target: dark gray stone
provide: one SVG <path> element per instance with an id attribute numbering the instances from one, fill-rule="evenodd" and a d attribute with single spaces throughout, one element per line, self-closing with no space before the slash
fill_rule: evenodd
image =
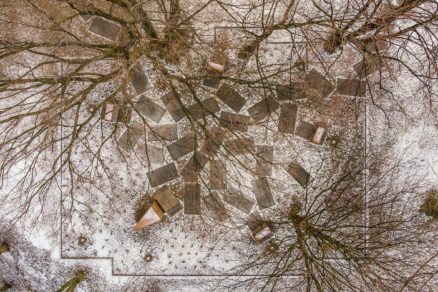
<path id="1" fill-rule="evenodd" d="M 195 138 L 193 135 L 189 135 L 178 140 L 172 144 L 168 145 L 167 147 L 172 158 L 176 160 L 185 155 L 189 153 L 194 151 L 195 145 Z"/>
<path id="2" fill-rule="evenodd" d="M 211 130 L 210 131 L 204 142 L 204 144 L 201 150 L 201 152 L 209 156 L 213 156 L 216 155 L 222 145 L 224 140 L 225 140 L 226 136 L 225 132 L 221 129 L 219 128 L 215 128 Z"/>
<path id="3" fill-rule="evenodd" d="M 196 103 L 188 107 L 188 111 L 195 120 L 199 119 L 203 117 L 206 117 L 210 115 L 219 111 L 220 109 L 218 103 L 212 98 L 208 98 L 200 103 Z"/>
<path id="4" fill-rule="evenodd" d="M 247 214 L 250 212 L 254 204 L 255 203 L 251 200 L 245 197 L 241 191 L 230 186 L 223 194 L 223 197 L 224 201 L 241 211 Z"/>
<path id="5" fill-rule="evenodd" d="M 337 79 L 337 93 L 344 95 L 355 96 L 364 97 L 366 94 L 366 82 L 364 81 L 360 81 L 356 79 Z"/>
<path id="6" fill-rule="evenodd" d="M 278 100 L 283 101 L 293 101 L 303 99 L 307 97 L 306 93 L 301 82 L 291 82 L 291 84 L 287 85 L 277 85 L 276 87 L 276 91 Z"/>
<path id="7" fill-rule="evenodd" d="M 295 132 L 296 135 L 301 137 L 309 141 L 312 141 L 318 126 L 314 125 L 304 121 L 300 121 L 300 122 Z M 328 131 L 325 131 L 321 139 L 321 142 L 318 144 L 322 145 L 324 143 L 327 132 Z"/>
<path id="8" fill-rule="evenodd" d="M 216 192 L 211 192 L 202 198 L 204 203 L 208 210 L 215 219 L 221 222 L 225 220 L 229 217 L 220 198 Z"/>
<path id="9" fill-rule="evenodd" d="M 178 174 L 175 166 L 174 163 L 173 163 L 166 165 L 152 171 L 148 172 L 147 176 L 148 176 L 151 187 L 155 187 L 168 182 L 174 180 L 178 178 Z"/>
<path id="10" fill-rule="evenodd" d="M 257 103 L 248 109 L 249 114 L 255 122 L 257 122 L 263 119 L 277 110 L 279 106 L 278 102 L 273 98 L 269 97 Z"/>
<path id="11" fill-rule="evenodd" d="M 152 128 L 150 132 L 148 134 L 148 141 L 162 141 L 160 140 L 169 141 L 173 141 L 178 139 L 178 135 L 177 126 L 176 124 L 169 124 L 167 125 L 161 125 L 153 127 Z"/>
<path id="12" fill-rule="evenodd" d="M 143 144 L 139 145 L 137 153 L 143 157 L 145 157 L 147 161 L 151 163 L 160 164 L 164 162 L 164 157 L 162 148 L 150 145 L 145 144 L 147 143 L 141 143 Z"/>
<path id="13" fill-rule="evenodd" d="M 225 149 L 230 152 L 236 155 L 248 153 L 254 153 L 255 149 L 255 146 L 254 141 L 252 138 L 244 137 L 240 137 L 235 139 L 227 141 L 224 144 Z"/>
<path id="14" fill-rule="evenodd" d="M 186 116 L 186 115 L 180 104 L 177 99 L 177 97 L 172 93 L 174 92 L 169 92 L 169 93 L 161 97 L 161 99 L 163 103 L 169 112 L 173 119 L 177 122 Z"/>
<path id="15" fill-rule="evenodd" d="M 256 146 L 256 174 L 260 177 L 270 176 L 272 175 L 273 153 L 274 147 L 272 146 L 263 145 L 260 145 Z"/>
<path id="16" fill-rule="evenodd" d="M 299 164 L 295 162 L 291 162 L 286 169 L 287 172 L 304 188 L 306 188 L 310 181 L 310 174 Z"/>
<path id="17" fill-rule="evenodd" d="M 246 132 L 248 129 L 248 125 L 250 125 L 251 124 L 250 117 L 248 116 L 226 112 L 222 111 L 221 114 L 220 118 L 220 122 L 222 126 L 227 128 L 232 131 L 239 131 Z"/>
<path id="18" fill-rule="evenodd" d="M 187 184 L 183 187 L 182 194 L 183 192 L 184 204 L 184 213 L 187 214 L 194 215 L 198 215 L 201 213 L 200 202 L 200 188 L 199 184 Z"/>
<path id="19" fill-rule="evenodd" d="M 203 85 L 209 87 L 213 88 L 217 88 L 218 87 L 220 83 L 220 79 L 214 76 L 212 76 L 203 80 Z"/>
<path id="20" fill-rule="evenodd" d="M 219 89 L 216 94 L 219 99 L 220 99 L 231 108 L 236 112 L 239 112 L 246 102 L 246 101 L 243 97 L 227 84 L 222 84 L 222 85 Z"/>
<path id="21" fill-rule="evenodd" d="M 285 103 L 281 105 L 281 111 L 279 119 L 279 124 L 278 128 L 279 132 L 284 133 L 289 133 L 293 134 L 295 130 L 296 119 L 297 115 L 298 108 L 296 104 Z"/>
<path id="22" fill-rule="evenodd" d="M 319 93 L 322 97 L 326 97 L 327 96 L 333 91 L 334 87 L 323 75 L 313 68 L 306 76 L 305 81 L 305 85 Z"/>
<path id="23" fill-rule="evenodd" d="M 276 205 L 275 204 L 268 181 L 266 177 L 262 177 L 264 178 L 257 178 L 253 180 L 252 181 L 252 185 L 253 189 L 259 208 L 259 209 L 263 209 L 268 208 L 274 205 Z"/>
<path id="24" fill-rule="evenodd" d="M 152 120 L 158 124 L 161 119 L 166 111 L 165 109 L 148 98 L 144 95 L 142 95 L 136 105 L 136 108 L 144 115 Z"/>
<path id="25" fill-rule="evenodd" d="M 118 36 L 120 32 L 120 27 L 117 25 L 102 18 L 98 17 L 97 17 L 92 20 L 92 21 L 89 27 L 89 31 L 105 38 L 109 39 L 113 41 L 117 40 Z"/>
<path id="26" fill-rule="evenodd" d="M 226 179 L 227 175 L 226 166 L 221 161 L 217 160 L 211 160 L 210 163 L 210 178 L 211 188 L 217 190 L 222 190 L 226 188 L 227 186 Z"/>
<path id="27" fill-rule="evenodd" d="M 381 58 L 377 55 L 367 54 L 363 59 L 363 60 L 358 63 L 356 63 L 353 67 L 355 71 L 358 75 L 360 79 L 361 79 L 379 70 L 383 67 L 383 63 Z"/>
<path id="28" fill-rule="evenodd" d="M 134 68 L 133 77 L 132 82 L 131 82 L 135 90 L 137 95 L 144 93 L 148 88 L 149 84 L 149 83 L 148 79 L 143 70 L 140 64 L 137 64 Z"/>
<path id="29" fill-rule="evenodd" d="M 131 128 L 127 128 L 124 133 L 120 136 L 118 142 L 118 146 L 122 149 L 127 152 L 132 150 L 137 143 L 137 142 L 143 134 L 143 133 L 144 132 L 139 129 Z"/>
<path id="30" fill-rule="evenodd" d="M 183 169 L 180 174 L 187 181 L 195 181 L 201 171 L 205 166 L 208 162 L 209 160 L 207 156 L 199 152 L 194 152 L 196 153 L 192 156 Z"/>

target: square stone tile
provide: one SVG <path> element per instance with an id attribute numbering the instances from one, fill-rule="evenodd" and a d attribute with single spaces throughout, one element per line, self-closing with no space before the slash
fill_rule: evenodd
<path id="1" fill-rule="evenodd" d="M 151 187 L 155 187 L 163 184 L 176 179 L 178 178 L 178 174 L 175 166 L 173 162 L 170 164 L 166 165 L 151 171 L 147 174 Z"/>

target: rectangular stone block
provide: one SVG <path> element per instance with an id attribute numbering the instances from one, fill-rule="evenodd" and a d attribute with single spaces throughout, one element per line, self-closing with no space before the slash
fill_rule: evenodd
<path id="1" fill-rule="evenodd" d="M 157 123 L 161 120 L 166 111 L 165 109 L 148 98 L 144 95 L 142 95 L 138 101 L 135 107 L 140 112 L 145 116 Z"/>
<path id="2" fill-rule="evenodd" d="M 309 141 L 314 142 L 312 141 L 318 128 L 318 126 L 309 123 L 301 120 L 295 132 L 296 135 L 301 137 Z M 325 131 L 320 138 L 320 144 L 322 145 L 325 140 L 326 135 L 327 131 Z"/>
<path id="3" fill-rule="evenodd" d="M 337 93 L 344 95 L 355 96 L 364 97 L 366 94 L 366 82 L 364 81 L 360 81 L 356 79 L 337 79 Z"/>
<path id="4" fill-rule="evenodd" d="M 170 124 L 166 125 L 163 125 L 152 127 L 150 132 L 148 132 L 148 141 L 163 141 L 161 140 L 168 141 L 173 141 L 178 139 L 178 135 L 177 126 L 176 124 Z"/>
<path id="5" fill-rule="evenodd" d="M 171 144 L 167 146 L 169 152 L 172 157 L 172 158 L 176 160 L 185 155 L 195 150 L 195 138 L 192 134 L 188 136 L 184 137 Z"/>
<path id="6" fill-rule="evenodd" d="M 133 128 L 127 128 L 124 133 L 120 136 L 118 142 L 118 146 L 122 149 L 127 152 L 132 150 L 135 146 L 143 134 L 143 133 L 144 132 L 139 129 Z"/>
<path id="7" fill-rule="evenodd" d="M 195 181 L 197 178 L 199 174 L 208 162 L 208 157 L 200 152 L 196 152 L 190 159 L 185 166 L 181 172 L 181 176 L 187 181 Z"/>
<path id="8" fill-rule="evenodd" d="M 310 181 L 310 174 L 299 164 L 295 162 L 291 162 L 286 169 L 287 172 L 305 189 Z"/>
<path id="9" fill-rule="evenodd" d="M 147 174 L 151 187 L 155 187 L 163 184 L 176 179 L 178 178 L 178 174 L 175 166 L 173 162 L 170 164 L 166 165 L 151 171 Z"/>
<path id="10" fill-rule="evenodd" d="M 268 208 L 274 205 L 276 205 L 275 204 L 271 191 L 268 181 L 266 177 L 262 177 L 264 178 L 257 178 L 253 180 L 252 181 L 252 185 L 253 189 L 259 208 L 259 209 L 263 209 Z"/>
<path id="11" fill-rule="evenodd" d="M 203 117 L 206 117 L 210 115 L 219 111 L 220 109 L 218 103 L 212 98 L 208 98 L 200 103 L 196 103 L 188 107 L 188 110 L 191 115 L 195 120 L 199 119 Z"/>
<path id="12" fill-rule="evenodd" d="M 260 145 L 256 146 L 256 174 L 260 177 L 270 176 L 272 175 L 273 153 L 274 147 L 272 146 L 263 145 Z"/>
<path id="13" fill-rule="evenodd" d="M 243 195 L 243 193 L 239 190 L 235 188 L 230 186 L 225 192 L 223 192 L 223 200 L 237 209 L 247 214 L 250 212 L 254 204 L 254 202 Z"/>
<path id="14" fill-rule="evenodd" d="M 202 198 L 205 205 L 208 210 L 212 216 L 212 217 L 221 222 L 225 220 L 229 217 L 222 202 L 220 198 L 216 192 L 211 192 Z"/>
<path id="15" fill-rule="evenodd" d="M 166 108 L 169 112 L 173 119 L 177 122 L 186 116 L 186 115 L 180 104 L 177 99 L 177 97 L 172 93 L 174 92 L 169 92 L 169 93 L 161 97 L 161 99 Z"/>
<path id="16" fill-rule="evenodd" d="M 236 112 L 239 112 L 246 102 L 246 101 L 243 97 L 227 84 L 222 84 L 222 85 L 219 89 L 216 94 L 218 98 L 222 100 L 222 101 Z"/>
<path id="17" fill-rule="evenodd" d="M 276 92 L 278 100 L 283 101 L 293 101 L 302 99 L 306 98 L 306 94 L 302 83 L 300 82 L 291 82 L 290 84 L 286 85 L 277 85 L 276 88 Z"/>
<path id="18" fill-rule="evenodd" d="M 213 156 L 216 155 L 222 145 L 224 140 L 225 140 L 226 136 L 225 132 L 221 129 L 219 128 L 215 128 L 211 130 L 210 131 L 208 138 L 207 136 L 206 138 L 203 146 L 201 150 L 201 152 L 209 156 Z"/>
<path id="19" fill-rule="evenodd" d="M 200 188 L 199 184 L 186 184 L 183 188 L 182 193 L 183 191 L 184 205 L 184 213 L 187 214 L 193 215 L 197 215 L 201 214 L 200 199 Z"/>
<path id="20" fill-rule="evenodd" d="M 231 152 L 235 155 L 238 155 L 248 153 L 254 153 L 255 149 L 255 146 L 254 141 L 252 138 L 244 137 L 240 137 L 235 139 L 227 141 L 224 144 L 225 149 L 230 152 Z"/>
<path id="21" fill-rule="evenodd" d="M 164 186 L 158 190 L 153 194 L 153 198 L 157 201 L 161 208 L 167 213 L 169 217 L 173 217 L 176 214 L 181 210 L 182 210 L 182 207 L 179 201 L 172 193 L 171 189 L 167 186 Z"/>
<path id="22" fill-rule="evenodd" d="M 226 178 L 227 176 L 226 165 L 221 162 L 222 161 L 216 160 L 211 160 L 210 163 L 210 180 L 211 188 L 217 190 L 221 190 L 226 189 L 227 185 Z"/>
<path id="23" fill-rule="evenodd" d="M 366 54 L 363 60 L 353 65 L 353 68 L 358 75 L 360 79 L 361 79 L 369 75 L 370 75 L 383 67 L 383 62 L 381 58 L 377 55 Z"/>
<path id="24" fill-rule="evenodd" d="M 151 145 L 147 145 L 146 143 L 141 143 L 138 148 L 137 151 L 138 155 L 142 157 L 147 161 L 151 163 L 158 164 L 160 164 L 164 162 L 164 157 L 162 148 Z"/>
<path id="25" fill-rule="evenodd" d="M 92 20 L 92 21 L 89 27 L 89 31 L 103 37 L 113 41 L 117 40 L 118 36 L 120 32 L 120 27 L 117 25 L 102 18 L 98 17 L 97 17 Z"/>
<path id="26" fill-rule="evenodd" d="M 222 111 L 221 114 L 220 119 L 220 123 L 222 126 L 227 128 L 232 131 L 239 131 L 246 132 L 248 129 L 248 125 L 252 124 L 251 123 L 250 117 L 245 115 L 230 113 L 232 112 L 226 112 Z"/>
<path id="27" fill-rule="evenodd" d="M 281 111 L 279 119 L 279 124 L 278 128 L 279 132 L 284 133 L 289 133 L 293 134 L 295 130 L 296 119 L 297 115 L 298 108 L 296 104 L 285 103 L 281 105 Z"/>
<path id="28" fill-rule="evenodd" d="M 313 69 L 306 75 L 305 80 L 305 86 L 306 86 L 314 90 L 319 93 L 322 97 L 326 97 L 327 96 L 333 91 L 334 87 L 321 73 L 314 69 Z"/>
<path id="29" fill-rule="evenodd" d="M 138 64 L 134 67 L 133 78 L 131 82 L 134 88 L 137 95 L 144 93 L 148 88 L 149 84 L 149 81 L 143 70 L 142 65 Z"/>
<path id="30" fill-rule="evenodd" d="M 270 97 L 268 97 L 257 103 L 248 109 L 248 112 L 252 119 L 256 122 L 260 121 L 274 112 L 279 108 L 279 104 L 278 103 L 274 98 Z"/>

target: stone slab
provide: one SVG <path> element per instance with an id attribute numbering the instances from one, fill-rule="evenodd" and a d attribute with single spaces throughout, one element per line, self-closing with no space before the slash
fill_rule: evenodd
<path id="1" fill-rule="evenodd" d="M 254 141 L 252 138 L 244 137 L 240 137 L 235 139 L 229 140 L 224 143 L 224 147 L 225 147 L 227 151 L 229 151 L 235 155 L 238 155 L 248 153 L 254 153 L 255 149 L 255 146 Z"/>
<path id="2" fill-rule="evenodd" d="M 133 74 L 133 78 L 131 82 L 137 95 L 143 94 L 148 88 L 149 86 L 149 81 L 143 70 L 143 69 L 140 64 L 138 64 L 134 67 Z"/>
<path id="3" fill-rule="evenodd" d="M 251 211 L 252 208 L 255 203 L 251 200 L 249 199 L 245 196 L 243 194 L 240 190 L 231 186 L 224 192 L 223 193 L 223 200 L 237 209 L 247 214 Z"/>
<path id="4" fill-rule="evenodd" d="M 296 118 L 297 116 L 298 106 L 294 104 L 289 103 L 285 103 L 281 105 L 281 111 L 279 119 L 278 131 L 282 133 L 289 133 L 293 134 L 295 130 Z"/>
<path id="5" fill-rule="evenodd" d="M 363 97 L 366 95 L 366 82 L 364 81 L 360 81 L 356 79 L 337 79 L 337 90 L 336 88 L 337 93 L 341 94 L 342 95 L 354 96 Z"/>
<path id="6" fill-rule="evenodd" d="M 169 217 L 173 217 L 176 214 L 181 210 L 182 210 L 182 207 L 179 201 L 172 193 L 171 189 L 167 186 L 164 186 L 158 190 L 153 194 L 153 198 L 156 200 L 163 210 L 167 213 Z"/>
<path id="7" fill-rule="evenodd" d="M 164 161 L 163 149 L 162 148 L 151 145 L 147 145 L 146 143 L 141 143 L 143 144 L 140 144 L 137 151 L 138 155 L 139 155 L 145 158 L 148 162 L 152 163 L 159 164 L 163 163 Z"/>
<path id="8" fill-rule="evenodd" d="M 306 188 L 310 181 L 310 174 L 299 164 L 295 162 L 291 162 L 286 169 L 287 172 L 304 188 Z"/>
<path id="9" fill-rule="evenodd" d="M 238 93 L 231 87 L 227 84 L 222 84 L 218 91 L 217 90 L 216 96 L 220 99 L 227 105 L 236 112 L 239 112 L 245 104 L 246 100 Z"/>
<path id="10" fill-rule="evenodd" d="M 120 32 L 120 27 L 117 25 L 105 19 L 99 17 L 95 17 L 92 21 L 89 27 L 89 31 L 103 37 L 113 41 L 117 40 L 118 37 Z"/>
<path id="11" fill-rule="evenodd" d="M 260 177 L 270 176 L 272 175 L 272 171 L 273 157 L 274 148 L 273 146 L 263 145 L 257 145 L 256 148 L 256 175 Z"/>
<path id="12" fill-rule="evenodd" d="M 278 103 L 274 98 L 270 97 L 268 97 L 257 103 L 248 109 L 249 114 L 255 122 L 261 121 L 262 120 L 274 112 L 279 108 L 279 104 Z"/>
<path id="13" fill-rule="evenodd" d="M 195 181 L 197 178 L 199 174 L 208 162 L 209 160 L 207 156 L 199 152 L 196 152 L 188 161 L 183 169 L 180 174 L 186 181 Z"/>
<path id="14" fill-rule="evenodd" d="M 183 187 L 182 194 L 183 192 L 184 204 L 184 214 L 194 215 L 198 215 L 201 214 L 200 199 L 200 188 L 199 184 L 187 184 Z"/>
<path id="15" fill-rule="evenodd" d="M 165 125 L 161 125 L 152 127 L 150 132 L 148 132 L 148 141 L 162 141 L 160 140 L 169 141 L 174 141 L 178 139 L 178 134 L 177 125 L 175 124 L 169 124 Z"/>
<path id="16" fill-rule="evenodd" d="M 291 82 L 290 84 L 286 85 L 277 85 L 276 88 L 276 92 L 278 100 L 283 101 L 292 101 L 304 99 L 307 97 L 306 93 L 303 87 L 303 83 L 299 82 Z"/>
<path id="17" fill-rule="evenodd" d="M 167 146 L 169 152 L 172 157 L 172 158 L 176 160 L 189 153 L 194 151 L 196 143 L 195 142 L 195 138 L 193 135 L 189 135 L 179 139 L 175 142 Z"/>
<path id="18" fill-rule="evenodd" d="M 226 112 L 222 111 L 220 117 L 220 123 L 222 126 L 227 128 L 232 131 L 240 131 L 244 132 L 248 131 L 248 127 L 251 123 L 250 117 L 245 115 L 230 113 L 232 112 Z"/>
<path id="19" fill-rule="evenodd" d="M 353 69 L 354 69 L 360 79 L 370 75 L 378 70 L 382 69 L 383 63 L 380 57 L 376 55 L 368 54 L 363 58 L 363 60 L 353 65 Z"/>
<path id="20" fill-rule="evenodd" d="M 155 187 L 163 184 L 176 179 L 178 178 L 178 174 L 174 163 L 173 163 L 166 165 L 151 171 L 147 174 L 151 187 Z"/>
<path id="21" fill-rule="evenodd" d="M 301 120 L 295 132 L 295 135 L 299 136 L 307 140 L 312 142 L 313 138 L 318 127 L 318 126 Z M 326 130 L 320 140 L 320 144 L 321 146 L 324 142 L 326 137 L 327 132 Z"/>
<path id="22" fill-rule="evenodd" d="M 215 128 L 210 130 L 209 134 L 206 138 L 203 146 L 201 150 L 201 152 L 209 156 L 212 156 L 216 155 L 222 145 L 224 140 L 225 140 L 226 136 L 225 132 L 221 129 L 219 128 Z"/>
<path id="23" fill-rule="evenodd" d="M 135 146 L 143 134 L 143 132 L 139 129 L 131 128 L 127 128 L 123 134 L 119 137 L 118 142 L 118 146 L 122 149 L 127 152 L 131 151 Z"/>
<path id="24" fill-rule="evenodd" d="M 213 113 L 219 112 L 220 108 L 217 102 L 212 98 L 208 98 L 200 103 L 196 103 L 188 107 L 188 111 L 195 120 L 199 119 L 203 117 L 207 117 Z"/>
<path id="25" fill-rule="evenodd" d="M 166 111 L 165 109 L 148 98 L 144 95 L 142 95 L 138 101 L 136 105 L 136 108 L 145 116 L 157 123 L 159 123 Z"/>
<path id="26" fill-rule="evenodd" d="M 326 79 L 321 73 L 314 69 L 313 69 L 306 75 L 305 80 L 305 86 L 306 86 L 312 89 L 318 93 L 323 97 L 326 97 L 333 91 L 334 87 L 329 80 Z"/>
<path id="27" fill-rule="evenodd" d="M 175 121 L 176 123 L 187 115 L 185 113 L 173 92 L 170 92 L 165 95 L 161 97 L 161 99 L 167 110 Z"/>
<path id="28" fill-rule="evenodd" d="M 221 190 L 226 189 L 227 185 L 227 181 L 226 180 L 227 176 L 226 165 L 222 162 L 219 160 L 211 160 L 210 163 L 210 187 L 213 189 L 217 190 Z"/>
<path id="29" fill-rule="evenodd" d="M 268 181 L 266 177 L 262 177 L 264 178 L 257 178 L 251 181 L 253 189 L 259 208 L 260 210 L 265 209 L 271 207 L 275 204 L 271 191 Z"/>
<path id="30" fill-rule="evenodd" d="M 229 217 L 221 200 L 219 196 L 216 192 L 211 192 L 202 198 L 203 201 L 206 207 L 212 216 L 214 218 L 218 221 L 221 222 L 225 220 Z"/>

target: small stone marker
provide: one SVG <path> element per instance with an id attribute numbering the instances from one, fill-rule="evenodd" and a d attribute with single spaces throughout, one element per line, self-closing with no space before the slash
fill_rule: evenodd
<path id="1" fill-rule="evenodd" d="M 186 184 L 183 188 L 182 193 L 183 191 L 184 205 L 184 213 L 187 214 L 194 215 L 198 215 L 201 213 L 200 202 L 200 188 L 199 184 Z"/>
<path id="2" fill-rule="evenodd" d="M 153 195 L 154 198 L 158 203 L 163 210 L 167 213 L 169 217 L 173 217 L 176 214 L 181 210 L 182 210 L 182 207 L 179 201 L 172 193 L 171 189 L 167 186 L 163 186 L 163 187 L 156 191 Z"/>
<path id="3" fill-rule="evenodd" d="M 216 160 L 211 160 L 210 163 L 210 180 L 211 188 L 217 190 L 221 190 L 226 189 L 227 186 L 226 181 L 227 174 L 226 169 L 226 165 L 221 162 L 222 161 Z"/>
<path id="4" fill-rule="evenodd" d="M 306 94 L 304 89 L 303 88 L 303 84 L 300 82 L 291 82 L 291 84 L 287 85 L 277 85 L 276 87 L 276 91 L 278 100 L 283 101 L 293 101 L 302 99 L 306 98 Z"/>
<path id="5" fill-rule="evenodd" d="M 323 75 L 313 68 L 306 76 L 305 81 L 305 86 L 306 86 L 314 90 L 319 93 L 322 97 L 326 97 L 333 91 L 334 87 Z"/>
<path id="6" fill-rule="evenodd" d="M 216 94 L 219 99 L 220 99 L 231 108 L 236 112 L 239 112 L 246 102 L 246 101 L 243 97 L 227 84 L 222 84 L 222 85 L 219 89 Z"/>
<path id="7" fill-rule="evenodd" d="M 199 152 L 194 152 L 196 153 L 192 156 L 183 169 L 180 174 L 187 181 L 194 181 L 197 179 L 198 175 L 208 162 L 208 160 L 209 160 L 207 156 Z"/>
<path id="8" fill-rule="evenodd" d="M 172 157 L 172 158 L 176 160 L 185 155 L 195 150 L 195 137 L 192 135 L 188 135 L 167 146 L 169 152 Z"/>
<path id="9" fill-rule="evenodd" d="M 229 151 L 236 155 L 248 153 L 254 153 L 255 147 L 254 141 L 252 138 L 246 137 L 240 137 L 235 139 L 231 140 L 225 142 L 224 145 L 227 151 Z"/>
<path id="10" fill-rule="evenodd" d="M 263 119 L 268 116 L 274 112 L 279 108 L 279 104 L 278 103 L 274 98 L 270 97 L 268 97 L 257 103 L 248 109 L 248 112 L 254 121 L 257 122 Z"/>
<path id="11" fill-rule="evenodd" d="M 123 134 L 119 137 L 118 144 L 124 151 L 128 152 L 133 149 L 137 142 L 143 134 L 143 133 L 140 129 L 132 128 L 127 128 Z"/>
<path id="12" fill-rule="evenodd" d="M 155 187 L 178 178 L 178 174 L 175 166 L 174 163 L 170 163 L 172 164 L 169 164 L 148 172 L 147 177 L 148 175 L 150 186 Z"/>
<path id="13" fill-rule="evenodd" d="M 315 144 L 323 144 L 324 141 L 326 136 L 327 131 L 322 127 L 317 126 L 301 120 L 295 132 L 296 135 L 301 137 L 307 140 L 315 143 L 314 139 L 316 134 L 318 140 L 320 142 Z M 320 128 L 324 130 L 325 131 L 321 131 L 321 130 L 317 133 L 318 128 Z"/>
<path id="14" fill-rule="evenodd" d="M 273 146 L 261 145 L 257 145 L 256 148 L 256 175 L 260 177 L 270 176 L 272 175 L 273 153 L 274 148 Z"/>
<path id="15" fill-rule="evenodd" d="M 225 220 L 229 217 L 220 198 L 216 192 L 211 192 L 202 198 L 204 202 L 205 205 L 213 217 L 217 220 L 221 222 Z"/>
<path id="16" fill-rule="evenodd" d="M 364 97 L 366 94 L 366 82 L 364 81 L 360 81 L 356 79 L 337 79 L 337 93 L 344 95 L 355 96 Z"/>
<path id="17" fill-rule="evenodd" d="M 230 112 L 226 112 L 222 111 L 221 114 L 220 118 L 220 122 L 222 126 L 227 128 L 232 131 L 240 131 L 244 132 L 248 131 L 248 124 L 249 126 L 251 122 L 249 116 L 247 116 L 239 114 L 235 114 Z"/>
<path id="18" fill-rule="evenodd" d="M 212 98 L 209 98 L 205 100 L 200 103 L 202 104 L 196 103 L 188 107 L 188 110 L 192 117 L 196 120 L 201 118 L 205 116 L 205 117 L 211 115 L 211 113 L 215 113 L 219 111 L 221 109 L 220 108 L 217 102 Z"/>
<path id="19" fill-rule="evenodd" d="M 135 107 L 145 116 L 157 123 L 161 120 L 166 111 L 165 109 L 148 98 L 144 95 L 141 95 Z"/>
<path id="20" fill-rule="evenodd" d="M 117 25 L 102 18 L 98 17 L 97 17 L 92 20 L 92 21 L 89 27 L 89 31 L 103 37 L 113 41 L 117 40 L 118 36 L 120 32 L 120 27 Z"/>
<path id="21" fill-rule="evenodd" d="M 310 181 L 310 174 L 306 171 L 304 169 L 301 165 L 295 162 L 291 162 L 286 169 L 287 172 L 304 188 L 306 188 Z"/>
<path id="22" fill-rule="evenodd" d="M 254 193 L 256 197 L 259 208 L 259 209 L 263 209 L 268 208 L 274 205 L 275 204 L 268 181 L 266 177 L 262 177 L 264 178 L 257 178 L 252 180 L 252 185 Z"/>
<path id="23" fill-rule="evenodd" d="M 161 99 L 163 103 L 169 112 L 173 119 L 177 122 L 186 116 L 186 114 L 185 113 L 173 92 L 169 92 L 169 93 L 161 97 Z"/>
<path id="24" fill-rule="evenodd" d="M 279 119 L 279 124 L 278 128 L 279 132 L 284 133 L 289 133 L 293 134 L 295 130 L 296 119 L 297 115 L 298 108 L 296 104 L 285 103 L 281 105 L 281 111 Z"/>
<path id="25" fill-rule="evenodd" d="M 250 212 L 254 204 L 254 202 L 243 195 L 243 193 L 239 190 L 231 186 L 229 186 L 227 190 L 223 193 L 223 197 L 224 201 L 241 211 L 247 214 Z"/>
<path id="26" fill-rule="evenodd" d="M 142 65 L 138 64 L 134 67 L 133 72 L 133 77 L 132 82 L 131 82 L 134 88 L 137 95 L 143 94 L 148 88 L 149 85 L 149 81 L 143 70 Z"/>
<path id="27" fill-rule="evenodd" d="M 178 139 L 178 135 L 177 124 L 170 124 L 166 125 L 161 125 L 153 127 L 152 127 L 150 132 L 148 132 L 148 141 L 159 141 L 163 140 L 168 141 L 173 141 Z"/>

